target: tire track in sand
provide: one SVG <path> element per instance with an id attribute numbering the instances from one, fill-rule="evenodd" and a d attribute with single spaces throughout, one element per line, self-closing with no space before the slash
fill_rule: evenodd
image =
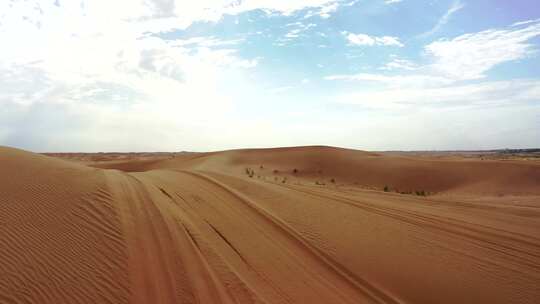
<path id="1" fill-rule="evenodd" d="M 530 270 L 525 273 L 531 275 L 537 275 L 540 270 L 540 244 L 531 239 L 521 235 L 513 235 L 509 232 L 503 233 L 499 230 L 491 229 L 488 227 L 462 221 L 455 219 L 429 214 L 421 214 L 417 212 L 412 212 L 401 208 L 399 209 L 367 202 L 363 200 L 352 199 L 342 195 L 325 193 L 319 190 L 315 190 L 301 189 L 297 187 L 278 185 L 285 188 L 317 197 L 324 198 L 365 210 L 369 212 L 388 217 L 417 226 L 442 232 L 475 244 L 483 248 L 504 256 L 507 262 L 510 262 L 521 267 L 510 267 L 511 270 L 523 273 L 524 269 Z M 484 262 L 503 267 L 508 267 L 508 265 L 486 260 Z"/>
<path id="2" fill-rule="evenodd" d="M 113 189 L 116 189 L 115 198 L 119 205 L 128 246 L 132 297 L 130 303 L 232 303 L 222 286 L 218 283 L 201 256 L 183 224 L 174 220 L 160 209 L 160 196 L 165 197 L 161 193 L 157 196 L 149 192 L 149 186 L 134 175 L 108 170 L 107 174 Z"/>
<path id="3" fill-rule="evenodd" d="M 238 218 L 242 218 L 251 229 L 259 228 L 261 233 L 258 242 L 259 246 L 268 241 L 279 247 L 276 258 L 285 258 L 296 264 L 302 274 L 294 273 L 299 281 L 305 274 L 314 294 L 322 290 L 331 292 L 319 294 L 319 301 L 331 303 L 357 303 L 361 301 L 368 303 L 400 303 L 397 299 L 349 272 L 348 270 L 331 259 L 315 247 L 311 245 L 297 232 L 281 220 L 270 213 L 242 194 L 222 183 L 200 172 L 183 171 L 181 172 L 200 180 L 192 182 L 202 189 L 202 193 L 210 193 L 221 196 L 222 203 L 213 203 L 215 208 L 222 209 L 226 208 L 234 210 Z M 217 224 L 215 229 L 220 229 L 222 235 L 228 234 L 224 231 L 228 228 L 222 224 L 220 228 Z M 242 251 L 243 242 L 239 242 L 234 250 Z M 332 294 L 333 300 L 323 300 L 328 294 Z M 250 252 L 246 251 L 244 255 L 249 260 Z M 234 235 L 227 240 L 233 244 Z M 228 210 L 222 210 L 222 214 L 227 214 Z M 279 256 L 286 254 L 286 257 Z M 273 253 L 269 250 L 268 254 Z"/>

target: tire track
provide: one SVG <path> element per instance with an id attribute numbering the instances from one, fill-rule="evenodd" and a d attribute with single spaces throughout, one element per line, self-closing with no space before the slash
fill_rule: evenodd
<path id="1" fill-rule="evenodd" d="M 130 265 L 133 295 L 131 303 L 233 303 L 202 257 L 195 244 L 191 241 L 189 233 L 183 224 L 171 216 L 163 205 L 170 198 L 156 188 L 154 193 L 151 185 L 147 184 L 140 176 L 111 171 L 110 175 L 113 183 L 120 183 L 116 185 L 124 193 L 117 193 L 117 200 L 125 206 L 123 215 L 126 233 L 130 244 Z"/>
<path id="2" fill-rule="evenodd" d="M 261 220 L 273 226 L 299 250 L 294 252 L 303 252 L 302 255 L 308 254 L 310 260 L 315 262 L 321 267 L 325 268 L 332 273 L 330 276 L 339 278 L 339 281 L 360 292 L 369 298 L 372 302 L 381 303 L 399 303 L 399 300 L 379 289 L 368 282 L 351 273 L 350 271 L 333 260 L 320 250 L 309 243 L 297 232 L 291 227 L 267 211 L 263 209 L 244 195 L 214 179 L 200 172 L 186 171 L 182 171 L 182 173 L 188 174 L 216 187 L 234 197 L 241 203 L 245 210 L 249 210 L 259 220 Z M 347 298 L 342 301 L 349 301 Z"/>
<path id="3" fill-rule="evenodd" d="M 523 242 L 536 247 L 540 248 L 540 238 L 534 236 L 501 229 L 495 227 L 478 224 L 465 221 L 453 218 L 431 214 L 429 215 L 441 220 L 454 222 L 458 225 L 460 224 L 467 227 L 477 228 L 482 231 L 503 237 L 508 237 L 508 239 L 519 242 Z M 449 206 L 463 206 L 476 209 L 492 210 L 496 207 L 491 206 L 479 205 L 467 202 L 453 201 L 450 202 L 429 197 L 427 201 L 442 204 Z M 349 191 L 337 191 L 337 189 L 325 188 L 323 191 L 310 189 L 304 191 L 326 195 L 330 192 L 337 197 L 339 197 L 355 201 L 349 197 L 342 195 L 345 193 L 355 195 L 355 192 Z M 306 186 L 294 187 L 278 184 L 278 186 L 286 187 L 288 189 L 303 191 L 299 189 Z M 408 197 L 405 199 L 425 203 L 427 200 L 422 200 L 412 197 Z M 498 206 L 497 208 L 510 209 L 517 209 L 513 206 Z M 390 196 L 392 201 L 397 201 L 397 198 L 391 194 L 393 196 Z M 393 209 L 400 211 L 405 209 Z M 361 203 L 365 203 L 365 201 L 360 202 L 361 201 L 356 200 Z M 382 195 L 379 191 L 378 195 Z"/>
<path id="4" fill-rule="evenodd" d="M 509 260 L 518 265 L 525 266 L 518 268 L 511 268 L 511 270 L 522 272 L 521 269 L 533 269 L 535 270 L 526 274 L 533 275 L 540 273 L 540 255 L 538 251 L 540 244 L 520 238 L 498 234 L 493 231 L 489 231 L 487 227 L 447 218 L 434 215 L 425 216 L 405 210 L 388 207 L 382 207 L 363 201 L 355 200 L 338 195 L 330 195 L 322 193 L 319 191 L 311 191 L 290 186 L 284 185 L 277 185 L 285 188 L 322 198 L 328 199 L 342 203 L 380 215 L 385 216 L 423 228 L 427 228 L 443 232 L 477 244 L 484 248 L 505 256 Z M 507 265 L 496 263 L 496 265 L 503 267 L 507 267 Z M 494 261 L 485 261 L 492 263 Z"/>
<path id="5" fill-rule="evenodd" d="M 265 280 L 264 277 L 254 271 L 245 261 L 240 259 L 244 265 L 248 266 L 249 273 L 244 272 L 245 267 L 238 268 L 238 264 L 235 261 L 235 257 L 240 257 L 236 255 L 231 256 L 228 252 L 233 250 L 228 243 L 226 247 L 220 246 L 219 242 L 224 240 L 218 237 L 215 231 L 212 231 L 210 225 L 207 220 L 197 213 L 195 208 L 181 195 L 176 192 L 177 201 L 174 197 L 172 201 L 177 208 L 181 209 L 183 214 L 190 219 L 185 219 L 181 220 L 187 233 L 197 246 L 201 254 L 224 284 L 230 289 L 233 297 L 239 303 L 281 303 L 283 298 L 276 294 L 268 293 L 269 290 L 262 288 L 257 279 L 259 278 Z M 271 298 L 275 300 L 268 302 L 266 298 Z M 275 301 L 277 295 L 280 301 Z M 256 273 L 255 278 L 250 274 Z"/>
<path id="6" fill-rule="evenodd" d="M 138 187 L 138 183 L 131 177 L 126 174 L 116 171 L 106 171 L 109 178 L 110 188 L 116 190 L 115 199 L 117 202 L 121 202 L 120 206 L 124 229 L 129 250 L 129 259 L 132 296 L 129 302 L 136 303 L 145 303 L 150 301 L 154 301 L 158 303 L 165 303 L 165 300 L 174 301 L 174 297 L 171 297 L 171 289 L 169 280 L 163 280 L 163 274 L 167 272 L 160 255 L 157 235 L 153 226 L 152 222 L 143 211 L 144 205 L 143 201 L 148 202 L 148 200 Z M 159 284 L 163 281 L 165 281 L 163 285 Z"/>

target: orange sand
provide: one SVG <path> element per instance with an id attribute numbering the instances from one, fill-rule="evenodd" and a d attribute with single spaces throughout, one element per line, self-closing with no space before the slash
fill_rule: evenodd
<path id="1" fill-rule="evenodd" d="M 540 162 L 433 158 L 372 153 L 327 147 L 309 147 L 228 151 L 196 154 L 188 153 L 115 158 L 65 160 L 0 146 L 0 303 L 539 303 L 540 292 Z M 414 195 L 421 190 L 425 195 Z"/>

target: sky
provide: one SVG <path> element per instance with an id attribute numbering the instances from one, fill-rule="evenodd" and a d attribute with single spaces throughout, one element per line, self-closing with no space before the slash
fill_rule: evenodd
<path id="1" fill-rule="evenodd" d="M 191 1 L 169 0 L 69 0 L 35 1 L 1 0 L 0 5 L 0 144 L 38 152 L 159 151 L 203 151 L 239 148 L 314 145 L 328 145 L 367 150 L 442 150 L 540 147 L 540 3 L 536 0 L 287 0 L 209 0 Z"/>

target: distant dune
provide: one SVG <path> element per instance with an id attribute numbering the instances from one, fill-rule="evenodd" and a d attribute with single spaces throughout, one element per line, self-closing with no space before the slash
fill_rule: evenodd
<path id="1" fill-rule="evenodd" d="M 130 160 L 100 163 L 95 167 L 112 168 L 127 171 L 145 171 L 155 169 L 171 169 L 196 168 L 205 170 L 230 174 L 243 174 L 246 168 L 251 168 L 257 175 L 266 177 L 283 176 L 304 181 L 328 183 L 333 179 L 338 184 L 358 185 L 382 190 L 386 185 L 391 191 L 407 192 L 426 191 L 434 194 L 451 193 L 494 195 L 540 195 L 540 162 L 502 161 L 458 158 L 448 159 L 418 157 L 369 152 L 322 146 L 311 146 L 308 147 L 235 150 L 220 152 L 181 155 L 175 158 L 162 158 L 136 161 Z"/>
<path id="2" fill-rule="evenodd" d="M 538 303 L 540 293 L 540 162 L 423 157 L 384 153 L 376 153 L 322 146 L 236 150 L 207 153 L 174 153 L 110 155 L 59 155 L 55 158 L 0 146 L 0 303 Z"/>

